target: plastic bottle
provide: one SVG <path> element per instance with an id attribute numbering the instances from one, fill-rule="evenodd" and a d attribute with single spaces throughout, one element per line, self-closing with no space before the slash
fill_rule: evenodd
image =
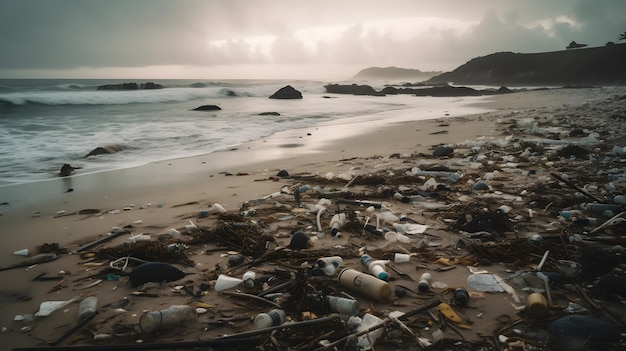
<path id="1" fill-rule="evenodd" d="M 534 319 L 544 319 L 548 317 L 550 313 L 546 298 L 542 294 L 538 293 L 532 293 L 527 297 L 527 301 L 526 312 L 527 316 Z"/>
<path id="2" fill-rule="evenodd" d="M 247 271 L 243 274 L 242 278 L 245 287 L 249 289 L 250 289 L 254 288 L 255 284 L 256 273 L 253 271 Z"/>
<path id="3" fill-rule="evenodd" d="M 454 293 L 454 297 L 455 305 L 464 307 L 468 305 L 470 297 L 468 291 L 462 288 L 457 288 Z"/>
<path id="4" fill-rule="evenodd" d="M 343 259 L 339 256 L 331 256 L 329 257 L 323 257 L 319 259 L 316 261 L 316 265 L 323 270 L 326 274 L 330 276 L 334 274 L 339 266 L 343 263 Z"/>
<path id="5" fill-rule="evenodd" d="M 148 312 L 141 316 L 139 322 L 139 327 L 143 333 L 152 333 L 173 328 L 195 319 L 196 315 L 195 309 L 193 307 L 186 305 L 175 305 L 163 310 Z"/>
<path id="6" fill-rule="evenodd" d="M 430 291 L 430 285 L 431 277 L 430 273 L 423 273 L 418 282 L 418 291 L 421 292 L 426 292 Z"/>
<path id="7" fill-rule="evenodd" d="M 331 234 L 334 238 L 338 234 L 340 229 L 346 222 L 346 217 L 344 213 L 338 213 L 340 214 L 335 214 L 332 218 L 330 222 L 331 232 Z"/>
<path id="8" fill-rule="evenodd" d="M 281 325 L 285 322 L 286 318 L 285 312 L 281 309 L 274 309 L 266 313 L 260 313 L 255 317 L 254 322 L 256 329 L 262 329 L 274 326 Z"/>
<path id="9" fill-rule="evenodd" d="M 366 266 L 371 274 L 379 279 L 384 280 L 388 280 L 388 274 L 385 270 L 385 266 L 389 263 L 389 260 L 375 260 L 370 256 L 366 254 L 361 256 L 361 263 Z"/>
<path id="10" fill-rule="evenodd" d="M 621 206 L 616 204 L 591 203 L 587 203 L 582 205 L 585 211 L 592 214 L 601 216 L 609 218 L 620 212 L 621 212 Z"/>
<path id="11" fill-rule="evenodd" d="M 78 312 L 78 322 L 79 324 L 85 321 L 89 318 L 96 313 L 98 299 L 94 296 L 89 296 L 91 297 L 87 297 L 80 302 Z"/>
<path id="12" fill-rule="evenodd" d="M 392 293 L 392 288 L 388 283 L 373 276 L 351 269 L 343 269 L 338 276 L 339 285 L 345 287 L 350 290 L 377 301 L 387 301 L 391 299 Z"/>
<path id="13" fill-rule="evenodd" d="M 336 312 L 343 315 L 352 316 L 356 316 L 360 311 L 360 306 L 358 301 L 356 300 L 346 298 L 331 296 L 327 296 L 326 299 L 329 305 L 331 311 Z"/>

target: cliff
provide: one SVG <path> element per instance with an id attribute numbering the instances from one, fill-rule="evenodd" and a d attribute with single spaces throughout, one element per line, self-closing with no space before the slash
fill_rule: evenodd
<path id="1" fill-rule="evenodd" d="M 502 52 L 476 58 L 450 72 L 447 72 L 431 78 L 425 83 L 434 84 L 447 82 L 457 85 L 495 85 L 499 86 L 526 85 L 626 85 L 626 44 L 613 44 L 602 47 L 573 49 L 562 51 L 542 53 L 522 53 Z"/>

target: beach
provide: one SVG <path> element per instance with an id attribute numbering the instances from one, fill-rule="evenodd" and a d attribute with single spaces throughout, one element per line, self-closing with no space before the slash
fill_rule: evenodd
<path id="1" fill-rule="evenodd" d="M 83 244 L 107 236 L 117 228 L 129 227 L 129 233 L 102 244 L 109 248 L 129 242 L 129 235 L 146 234 L 154 241 L 176 228 L 183 243 L 188 236 L 185 227 L 191 223 L 199 228 L 217 228 L 223 221 L 216 215 L 200 216 L 201 212 L 218 203 L 230 214 L 239 214 L 245 202 L 279 192 L 276 197 L 258 207 L 263 215 L 246 219 L 265 224 L 262 231 L 282 246 L 289 246 L 292 228 L 302 229 L 314 239 L 309 250 L 327 250 L 331 256 L 337 246 L 354 249 L 358 247 L 377 253 L 390 243 L 382 237 L 344 231 L 341 238 L 330 237 L 328 223 L 336 204 L 334 198 L 323 218 L 325 237 L 315 236 L 315 214 L 303 210 L 320 199 L 313 193 L 303 193 L 300 208 L 294 201 L 293 189 L 307 184 L 309 177 L 326 178 L 333 190 L 343 189 L 355 177 L 366 180 L 372 174 L 402 175 L 412 169 L 438 165 L 463 173 L 462 182 L 444 185 L 465 190 L 445 195 L 446 207 L 463 202 L 457 199 L 461 195 L 472 198 L 472 185 L 486 173 L 501 168 L 490 192 L 518 196 L 526 188 L 551 181 L 549 162 L 566 162 L 541 159 L 524 162 L 534 173 L 501 170 L 518 168 L 502 159 L 485 164 L 485 168 L 472 168 L 474 150 L 492 140 L 502 140 L 516 133 L 509 127 L 522 120 L 536 121 L 539 129 L 560 118 L 573 122 L 566 128 L 592 128 L 594 123 L 613 133 L 600 135 L 601 140 L 616 139 L 626 131 L 624 116 L 612 117 L 602 108 L 611 100 L 610 111 L 615 115 L 624 112 L 624 102 L 616 100 L 613 92 L 566 89 L 558 91 L 532 91 L 470 99 L 461 104 L 430 111 L 432 118 L 410 121 L 411 110 L 402 110 L 406 120 L 392 124 L 380 122 L 384 116 L 329 121 L 310 127 L 285 131 L 226 150 L 198 156 L 161 161 L 138 167 L 49 180 L 0 188 L 0 201 L 8 202 L 0 207 L 3 244 L 0 266 L 9 266 L 26 258 L 13 255 L 14 251 L 26 249 L 33 255 L 41 245 L 55 243 L 68 250 L 52 262 L 0 272 L 0 290 L 18 292 L 28 296 L 28 301 L 2 302 L 0 341 L 8 348 L 43 346 L 59 337 L 75 323 L 78 304 L 72 303 L 48 316 L 29 322 L 14 321 L 15 316 L 34 314 L 43 301 L 66 301 L 75 296 L 97 296 L 98 312 L 88 328 L 95 334 L 133 334 L 105 340 L 104 344 L 205 340 L 245 330 L 251 324 L 246 320 L 218 328 L 205 327 L 207 321 L 241 315 L 251 317 L 266 310 L 268 306 L 246 304 L 209 289 L 206 295 L 192 298 L 178 286 L 214 285 L 216 274 L 240 276 L 246 268 L 229 269 L 226 263 L 232 249 L 219 250 L 217 243 L 190 245 L 186 252 L 195 265 L 180 268 L 189 274 L 182 280 L 163 284 L 152 290 L 159 297 L 152 298 L 133 294 L 136 288 L 129 285 L 126 276 L 110 281 L 97 276 L 98 271 L 110 263 L 101 257 L 89 260 L 74 251 Z M 427 233 L 439 239 L 431 247 L 417 234 L 403 250 L 415 254 L 410 262 L 396 265 L 415 280 L 427 271 L 448 287 L 465 287 L 469 271 L 462 262 L 449 271 L 436 271 L 443 265 L 419 259 L 427 252 L 434 257 L 464 257 L 467 249 L 457 248 L 459 230 L 451 230 L 437 209 L 377 197 L 371 201 L 388 203 L 387 209 L 398 216 L 402 214 L 429 227 Z M 465 308 L 457 309 L 465 318 L 473 321 L 472 330 L 461 330 L 467 341 L 481 342 L 480 334 L 491 334 L 501 326 L 498 317 L 505 314 L 510 321 L 516 320 L 518 311 L 512 305 L 525 306 L 507 293 L 484 293 Z M 143 313 L 192 302 L 204 302 L 215 312 L 201 315 L 187 328 L 155 337 L 121 332 L 115 325 L 135 326 Z M 445 288 L 433 288 L 433 292 L 416 298 L 396 297 L 390 302 L 379 302 L 360 297 L 361 310 L 382 316 L 393 310 L 408 311 L 431 299 L 438 298 L 449 302 L 450 295 Z M 529 199 L 506 201 L 516 214 L 539 227 L 558 220 L 551 210 L 529 209 Z M 465 160 L 455 165 L 432 156 L 434 146 L 449 145 L 456 149 L 451 159 Z M 90 333 L 81 330 L 59 344 L 91 345 Z M 281 263 L 268 262 L 253 268 L 259 276 L 281 267 Z M 349 187 L 356 195 L 377 192 L 366 184 L 357 182 Z M 485 270 L 504 276 L 509 268 L 505 263 L 495 262 Z M 342 266 L 362 271 L 358 256 L 345 257 Z M 391 286 L 415 284 L 391 273 Z M 62 280 L 32 281 L 37 275 L 57 276 L 62 271 Z M 624 181 L 615 181 L 611 195 L 624 193 Z M 416 177 L 414 184 L 387 184 L 407 187 L 422 185 L 429 177 Z M 290 271 L 305 263 L 294 260 L 282 262 Z M 570 169 L 576 174 L 576 167 L 595 167 L 579 159 Z M 525 150 L 517 148 L 509 162 L 521 163 L 517 158 Z M 279 178 L 280 170 L 299 177 Z M 495 209 L 500 205 L 496 196 L 491 203 Z M 430 333 L 422 329 L 419 334 L 431 339 Z M 457 339 L 458 335 L 446 333 L 446 337 Z M 528 260 L 536 266 L 537 256 Z M 290 315 L 294 322 L 301 315 Z M 584 136 L 574 140 L 585 143 Z M 124 300 L 131 301 L 119 308 Z"/>

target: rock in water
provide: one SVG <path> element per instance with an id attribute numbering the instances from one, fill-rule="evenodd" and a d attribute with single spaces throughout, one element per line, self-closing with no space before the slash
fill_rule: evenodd
<path id="1" fill-rule="evenodd" d="M 74 170 L 75 168 L 68 164 L 64 164 L 61 168 L 59 175 L 62 177 L 70 176 Z"/>
<path id="2" fill-rule="evenodd" d="M 221 108 L 219 106 L 215 105 L 202 105 L 204 106 L 200 106 L 194 109 L 194 111 L 212 111 L 221 110 Z"/>
<path id="3" fill-rule="evenodd" d="M 299 91 L 292 87 L 293 86 L 288 85 L 280 89 L 268 98 L 275 99 L 302 99 L 302 95 Z"/>
<path id="4" fill-rule="evenodd" d="M 94 149 L 85 156 L 85 158 L 92 156 L 94 156 L 104 154 L 110 154 L 118 152 L 124 150 L 124 147 L 121 145 L 114 144 L 116 145 L 109 145 L 101 147 L 98 147 Z"/>
<path id="5" fill-rule="evenodd" d="M 133 269 L 129 276 L 133 288 L 148 282 L 169 282 L 178 280 L 184 277 L 186 274 L 170 264 L 157 262 L 146 262 Z"/>

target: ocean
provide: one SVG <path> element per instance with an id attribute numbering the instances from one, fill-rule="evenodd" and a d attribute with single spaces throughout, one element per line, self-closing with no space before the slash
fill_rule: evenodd
<path id="1" fill-rule="evenodd" d="M 355 117 L 394 122 L 393 111 L 420 107 L 427 110 L 430 105 L 442 106 L 461 100 L 457 98 L 422 98 L 406 95 L 380 97 L 327 94 L 324 85 L 329 83 L 318 81 L 234 80 L 217 81 L 187 80 L 33 79 L 15 80 L 2 79 L 0 83 L 0 187 L 56 178 L 64 163 L 81 168 L 75 171 L 76 175 L 134 167 L 152 162 L 204 154 L 236 147 L 247 141 L 258 140 L 280 131 L 310 127 L 323 122 Z M 164 89 L 146 90 L 97 90 L 98 86 L 127 82 L 163 84 Z M 290 85 L 304 94 L 302 100 L 280 100 L 267 98 L 285 85 Z M 110 145 L 121 147 L 121 152 L 85 157 L 93 149 Z M 220 106 L 220 111 L 193 111 L 196 107 L 210 104 Z M 264 112 L 278 112 L 281 116 L 259 115 Z M 411 119 L 427 118 L 419 115 Z"/>

